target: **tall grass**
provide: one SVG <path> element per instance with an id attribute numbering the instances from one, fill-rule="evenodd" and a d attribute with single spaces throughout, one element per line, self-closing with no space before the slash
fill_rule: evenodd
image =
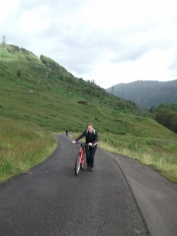
<path id="1" fill-rule="evenodd" d="M 0 118 L 0 124 L 1 122 L 0 131 L 0 182 L 1 182 L 11 177 L 20 173 L 23 173 L 27 171 L 33 166 L 37 165 L 49 156 L 53 152 L 57 145 L 55 138 L 52 134 L 33 124 L 22 122 L 17 121 L 9 119 Z"/>
<path id="2" fill-rule="evenodd" d="M 104 149 L 108 151 L 112 152 L 133 158 L 133 159 L 137 160 L 143 164 L 149 165 L 159 172 L 159 173 L 167 178 L 172 182 L 177 183 L 177 143 L 169 140 L 158 140 L 151 138 L 145 138 L 129 137 L 131 136 L 126 137 L 122 137 L 119 135 L 116 137 L 111 134 L 109 138 L 105 135 L 100 135 L 100 139 L 99 146 Z"/>
<path id="3" fill-rule="evenodd" d="M 164 140 L 149 138 L 140 138 L 131 136 L 127 136 L 117 135 L 111 134 L 99 133 L 99 140 L 98 144 L 102 149 L 118 154 L 135 159 L 143 164 L 153 167 L 156 170 L 162 175 L 167 178 L 172 182 L 177 183 L 177 142 L 172 141 L 168 140 Z M 69 136 L 73 138 L 73 139 L 79 135 L 79 133 L 73 133 Z"/>

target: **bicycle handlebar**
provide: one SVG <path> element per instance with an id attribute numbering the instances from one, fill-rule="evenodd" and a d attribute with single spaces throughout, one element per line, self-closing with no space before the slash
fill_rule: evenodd
<path id="1" fill-rule="evenodd" d="M 80 144 L 82 147 L 87 146 L 89 149 L 89 147 L 88 143 L 80 142 L 76 141 L 76 144 Z"/>
<path id="2" fill-rule="evenodd" d="M 76 141 L 77 144 L 81 144 L 88 145 L 87 143 L 81 142 Z"/>

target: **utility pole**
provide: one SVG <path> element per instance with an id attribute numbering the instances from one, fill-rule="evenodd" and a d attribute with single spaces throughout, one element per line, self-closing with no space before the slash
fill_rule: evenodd
<path id="1" fill-rule="evenodd" d="M 139 110 L 139 114 L 140 116 L 142 112 L 144 107 L 144 98 L 142 96 L 140 100 Z"/>
<path id="2" fill-rule="evenodd" d="M 112 86 L 111 89 L 111 94 L 114 95 L 114 86 Z"/>
<path id="3" fill-rule="evenodd" d="M 3 53 L 3 58 L 5 62 L 6 65 L 6 53 L 5 55 L 6 47 L 6 41 L 5 37 L 7 36 L 3 36 L 3 43 L 2 44 L 3 48 L 2 46 L 3 51 L 2 49 Z"/>
<path id="4" fill-rule="evenodd" d="M 2 64 L 3 62 L 3 43 L 1 43 L 2 53 L 1 57 L 2 55 Z"/>
<path id="5" fill-rule="evenodd" d="M 20 63 L 22 52 L 20 47 L 20 54 L 19 67 L 19 71 L 20 69 Z"/>

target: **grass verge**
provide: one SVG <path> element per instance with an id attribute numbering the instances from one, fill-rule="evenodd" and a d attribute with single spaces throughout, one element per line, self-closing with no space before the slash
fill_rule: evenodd
<path id="1" fill-rule="evenodd" d="M 29 123 L 24 123 L 14 120 L 10 119 L 6 119 L 0 118 L 1 127 L 0 128 L 0 182 L 2 182 L 13 176 L 18 174 L 27 172 L 31 167 L 36 165 L 40 163 L 48 157 L 55 149 L 57 145 L 56 138 L 55 140 L 54 135 L 33 124 Z"/>
<path id="2" fill-rule="evenodd" d="M 177 142 L 170 140 L 148 138 L 144 138 L 131 136 L 125 136 L 109 134 L 99 134 L 99 147 L 110 152 L 123 155 L 134 159 L 138 161 L 143 164 L 150 166 L 172 182 L 177 184 Z M 76 137 L 80 134 L 73 133 L 70 137 Z"/>
<path id="3" fill-rule="evenodd" d="M 15 175 L 27 172 L 32 167 L 44 161 L 55 149 L 57 145 L 56 139 L 55 139 L 53 134 L 42 129 L 42 128 L 30 123 L 25 122 L 25 123 L 10 119 L 0 118 L 1 127 L 0 128 L 0 183 Z M 99 134 L 99 147 L 105 150 L 115 153 L 130 157 L 144 164 L 151 166 L 161 174 L 172 182 L 177 183 L 177 143 L 171 140 L 144 138 L 129 136 L 109 134 L 103 134 Z M 72 138 L 79 136 L 78 133 L 71 133 L 68 135 Z"/>

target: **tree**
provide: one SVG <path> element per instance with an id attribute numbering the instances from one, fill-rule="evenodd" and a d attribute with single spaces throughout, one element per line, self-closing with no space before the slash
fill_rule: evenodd
<path id="1" fill-rule="evenodd" d="M 156 106 L 152 106 L 149 110 L 150 113 L 154 113 L 156 108 L 154 107 Z"/>
<path id="2" fill-rule="evenodd" d="M 160 108 L 156 113 L 155 120 L 156 118 L 156 121 L 166 127 L 175 132 L 177 132 L 177 112 L 171 110 L 166 108 Z"/>

